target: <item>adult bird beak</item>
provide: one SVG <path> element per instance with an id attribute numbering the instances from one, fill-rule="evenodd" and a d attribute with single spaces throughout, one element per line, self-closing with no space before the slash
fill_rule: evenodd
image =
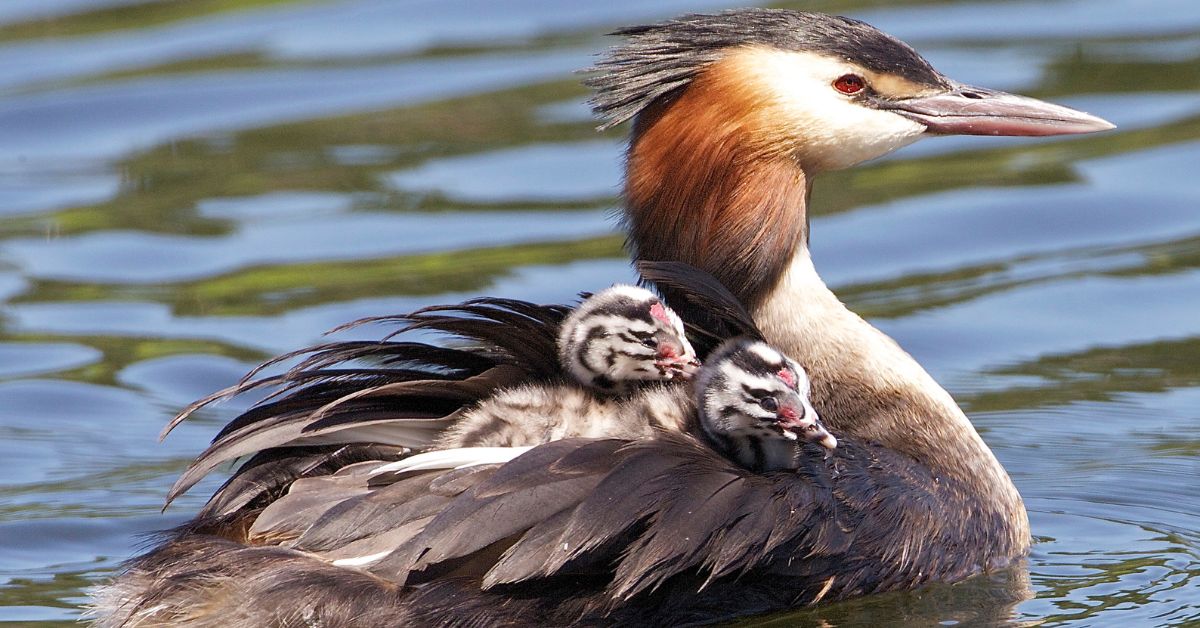
<path id="1" fill-rule="evenodd" d="M 994 90 L 957 84 L 953 84 L 949 92 L 885 102 L 879 106 L 925 125 L 929 133 L 944 135 L 1044 136 L 1087 133 L 1114 129 L 1115 125 L 1103 119 L 1081 111 L 1031 98 Z"/>

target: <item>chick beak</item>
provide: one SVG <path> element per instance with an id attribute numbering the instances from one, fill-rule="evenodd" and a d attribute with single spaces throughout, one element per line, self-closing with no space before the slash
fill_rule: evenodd
<path id="1" fill-rule="evenodd" d="M 690 380 L 698 370 L 701 364 L 691 352 L 682 349 L 672 342 L 663 341 L 658 344 L 657 355 L 655 363 L 658 369 L 666 379 L 675 379 Z"/>
<path id="2" fill-rule="evenodd" d="M 1103 119 L 1081 111 L 1031 98 L 1004 92 L 954 83 L 948 91 L 926 96 L 879 102 L 879 108 L 889 110 L 925 125 L 931 134 L 951 135 L 1038 136 L 1088 133 L 1114 129 L 1115 125 Z"/>
<path id="3" fill-rule="evenodd" d="M 802 440 L 806 442 L 815 443 L 831 451 L 837 447 L 837 440 L 824 426 L 820 421 L 815 409 L 801 399 L 800 403 L 785 403 L 778 409 L 776 426 L 781 432 L 783 436 L 791 440 Z"/>

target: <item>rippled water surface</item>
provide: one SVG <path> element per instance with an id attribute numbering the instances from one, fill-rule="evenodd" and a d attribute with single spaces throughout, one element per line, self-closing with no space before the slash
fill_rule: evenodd
<path id="1" fill-rule="evenodd" d="M 165 489 L 237 405 L 222 406 L 156 443 L 157 431 L 182 404 L 230 383 L 258 360 L 318 340 L 323 331 L 350 319 L 487 293 L 554 302 L 631 277 L 609 217 L 617 201 L 621 130 L 596 135 L 574 71 L 608 43 L 599 35 L 615 26 L 728 5 L 718 1 L 374 0 L 303 2 L 284 0 L 6 0 L 0 3 L 0 621 L 65 624 L 78 616 L 85 590 L 136 551 L 141 534 L 181 522 L 199 505 L 215 478 L 160 515 Z M 876 625 L 896 620 L 917 624 L 1180 625 L 1200 623 L 1200 28 L 1200 4 L 1191 0 L 1050 0 L 1038 2 L 818 1 L 791 5 L 856 15 L 911 42 L 947 74 L 964 81 L 1049 98 L 1098 113 L 1121 126 L 1113 133 L 1065 139 L 954 138 L 924 141 L 887 159 L 817 181 L 812 244 L 818 266 L 839 295 L 915 354 L 967 409 L 1026 497 L 1037 538 L 1028 571 L 788 614 L 769 624 Z"/>

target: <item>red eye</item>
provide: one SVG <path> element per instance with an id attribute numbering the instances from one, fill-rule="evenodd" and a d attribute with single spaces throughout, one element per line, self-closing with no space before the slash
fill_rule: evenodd
<path id="1" fill-rule="evenodd" d="M 840 92 L 848 95 L 855 94 L 863 90 L 866 85 L 864 79 L 859 76 L 851 74 L 847 74 L 836 79 L 833 84 L 834 88 Z"/>

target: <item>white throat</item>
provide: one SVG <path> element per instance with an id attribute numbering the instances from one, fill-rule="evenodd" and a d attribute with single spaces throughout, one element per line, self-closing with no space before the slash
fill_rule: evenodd
<path id="1" fill-rule="evenodd" d="M 818 276 L 806 247 L 801 246 L 778 286 L 753 313 L 768 341 L 785 352 L 807 370 L 812 384 L 811 401 L 831 432 L 840 437 L 844 434 L 873 441 L 916 458 L 938 473 L 974 484 L 995 505 L 1025 518 L 1022 502 L 1008 475 L 951 396 L 918 363 L 893 340 L 847 309 Z"/>
<path id="2" fill-rule="evenodd" d="M 861 379 L 868 374 L 872 384 L 882 389 L 921 392 L 943 412 L 960 418 L 973 434 L 974 429 L 953 399 L 919 364 L 892 339 L 849 310 L 826 285 L 817 273 L 807 247 L 801 246 L 776 290 L 754 314 L 762 327 L 767 341 L 777 346 L 807 369 L 817 368 L 819 373 L 844 371 L 853 368 L 859 371 Z M 836 408 L 824 408 L 817 406 L 823 418 L 832 419 L 845 413 Z"/>

